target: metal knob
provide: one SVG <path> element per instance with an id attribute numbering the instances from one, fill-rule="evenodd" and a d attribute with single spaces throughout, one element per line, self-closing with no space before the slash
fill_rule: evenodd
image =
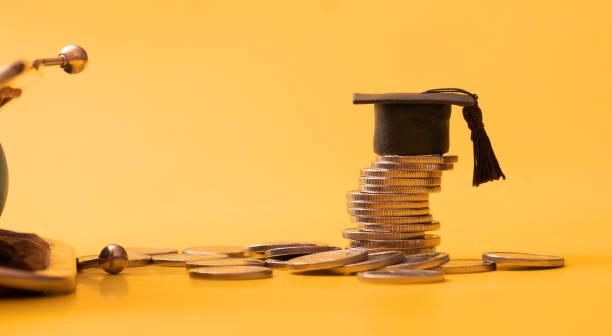
<path id="1" fill-rule="evenodd" d="M 81 260 L 77 259 L 77 268 L 79 271 L 87 268 L 100 267 L 110 274 L 115 274 L 119 273 L 128 266 L 128 258 L 127 251 L 119 245 L 111 244 L 103 248 L 97 259 Z"/>
<path id="2" fill-rule="evenodd" d="M 68 45 L 60 50 L 58 57 L 37 59 L 33 61 L 31 66 L 36 69 L 38 69 L 42 66 L 51 66 L 58 65 L 64 69 L 64 71 L 70 74 L 75 74 L 83 71 L 87 67 L 88 61 L 88 57 L 86 51 L 82 47 L 75 45 Z"/>

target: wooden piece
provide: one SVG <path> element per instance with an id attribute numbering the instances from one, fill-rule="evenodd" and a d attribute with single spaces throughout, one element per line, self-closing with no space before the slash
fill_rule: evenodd
<path id="1" fill-rule="evenodd" d="M 70 292 L 74 290 L 76 285 L 76 259 L 74 251 L 70 245 L 54 240 L 43 238 L 50 246 L 49 266 L 45 269 L 36 271 L 29 271 L 6 267 L 0 267 L 0 287 L 33 291 L 42 292 L 46 294 L 57 294 Z"/>

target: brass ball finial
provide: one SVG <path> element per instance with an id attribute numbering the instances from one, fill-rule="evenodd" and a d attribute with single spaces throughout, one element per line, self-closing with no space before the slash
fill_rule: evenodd
<path id="1" fill-rule="evenodd" d="M 68 45 L 60 50 L 59 57 L 64 57 L 64 62 L 61 66 L 64 70 L 66 72 L 70 74 L 75 74 L 83 71 L 87 67 L 88 61 L 88 57 L 86 51 L 81 47 L 77 45 Z"/>
<path id="2" fill-rule="evenodd" d="M 111 274 L 115 274 L 119 273 L 128 266 L 128 257 L 127 253 L 125 249 L 119 245 L 114 244 L 110 244 L 103 248 L 98 258 L 100 267 L 106 272 Z"/>
<path id="3" fill-rule="evenodd" d="M 37 59 L 31 63 L 32 68 L 38 69 L 42 66 L 49 66 L 58 65 L 64 69 L 64 71 L 70 74 L 74 74 L 82 72 L 87 67 L 88 61 L 88 56 L 85 50 L 81 47 L 77 45 L 68 45 L 60 50 L 58 57 Z"/>

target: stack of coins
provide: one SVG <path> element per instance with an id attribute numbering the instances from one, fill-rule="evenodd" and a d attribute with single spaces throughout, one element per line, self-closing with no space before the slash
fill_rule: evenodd
<path id="1" fill-rule="evenodd" d="M 457 162 L 457 156 L 424 155 L 420 156 L 398 156 L 386 155 L 377 157 L 370 168 L 362 169 L 360 179 L 360 189 L 348 193 L 348 211 L 352 220 L 358 227 L 344 230 L 343 237 L 351 240 L 351 246 L 383 251 L 393 250 L 402 252 L 407 255 L 421 253 L 434 252 L 440 243 L 440 236 L 426 233 L 440 228 L 440 223 L 434 220 L 430 212 L 429 194 L 440 191 L 442 171 L 453 169 L 453 163 Z"/>

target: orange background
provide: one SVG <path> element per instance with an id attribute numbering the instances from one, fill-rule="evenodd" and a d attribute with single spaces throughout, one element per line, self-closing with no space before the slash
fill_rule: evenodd
<path id="1" fill-rule="evenodd" d="M 314 240 L 345 246 L 340 232 L 351 225 L 345 208 L 345 192 L 357 188 L 359 171 L 372 161 L 373 107 L 351 105 L 352 92 L 417 92 L 436 87 L 461 87 L 478 93 L 487 129 L 508 180 L 471 188 L 472 148 L 467 127 L 457 107 L 451 119 L 451 153 L 461 157 L 454 170 L 444 174 L 442 192 L 431 197 L 433 216 L 442 222 L 440 250 L 457 257 L 478 257 L 484 250 L 511 250 L 565 255 L 569 265 L 564 269 L 542 272 L 503 272 L 463 276 L 445 284 L 411 287 L 355 287 L 355 278 L 314 279 L 281 274 L 268 282 L 206 284 L 191 281 L 176 269 L 132 270 L 150 277 L 119 276 L 131 289 L 123 295 L 112 281 L 105 293 L 82 277 L 77 294 L 53 299 L 0 302 L 12 322 L 35 318 L 57 331 L 89 325 L 111 318 L 126 326 L 167 315 L 169 325 L 189 328 L 188 318 L 203 309 L 233 332 L 244 326 L 230 322 L 230 307 L 269 327 L 275 315 L 258 315 L 263 311 L 280 313 L 286 324 L 301 315 L 313 320 L 298 332 L 330 331 L 373 332 L 382 326 L 404 333 L 408 324 L 426 320 L 417 330 L 491 332 L 599 330 L 604 327 L 592 321 L 612 294 L 608 279 L 612 253 L 609 221 L 611 88 L 611 5 L 604 1 L 320 1 L 203 1 L 3 2 L 1 65 L 19 58 L 54 57 L 62 46 L 72 43 L 84 46 L 91 58 L 86 72 L 71 77 L 56 69 L 44 69 L 41 77 L 26 85 L 23 97 L 1 109 L 0 140 L 9 159 L 10 195 L 0 228 L 33 232 L 73 244 L 78 255 L 96 253 L 106 244 L 187 246 L 207 244 L 248 244 L 278 240 Z M 178 288 L 170 297 L 149 297 L 164 292 L 159 286 Z M 49 307 L 68 302 L 67 311 L 50 311 Z M 273 304 L 289 305 L 285 309 L 273 308 Z"/>

